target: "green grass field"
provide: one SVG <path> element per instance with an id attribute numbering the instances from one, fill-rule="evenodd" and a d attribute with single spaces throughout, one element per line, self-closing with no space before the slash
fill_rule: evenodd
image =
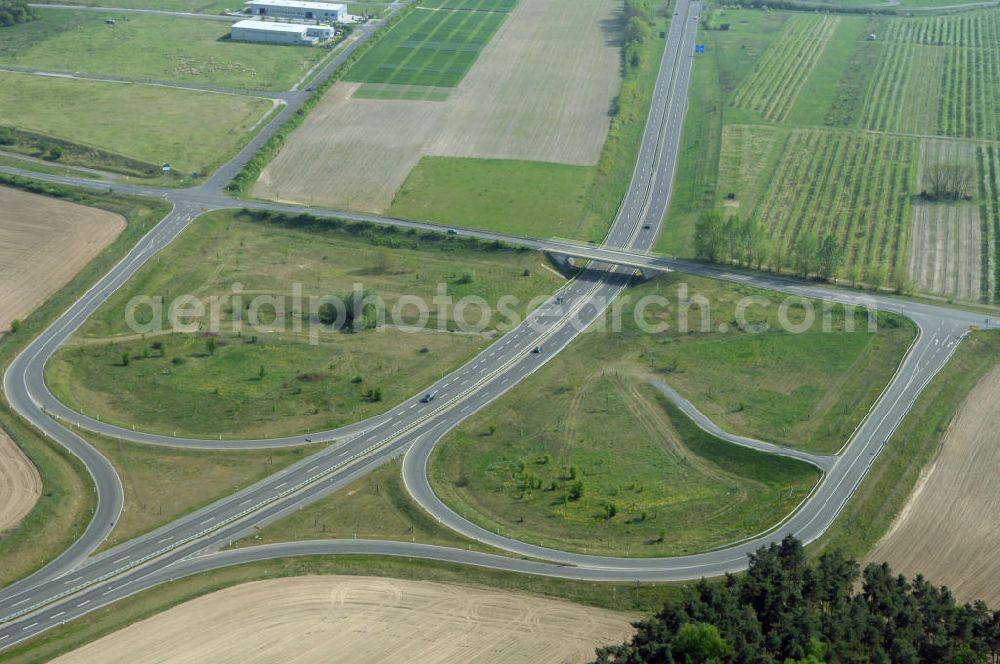
<path id="1" fill-rule="evenodd" d="M 234 548 L 281 542 L 317 539 L 375 539 L 414 542 L 497 552 L 461 536 L 441 525 L 412 500 L 403 482 L 401 472 L 402 460 L 396 460 L 376 469 L 366 476 L 336 492 L 272 524 L 266 526 L 252 536 L 234 544 Z"/>
<path id="2" fill-rule="evenodd" d="M 486 229 L 522 235 L 537 235 L 540 227 L 558 237 L 573 237 L 578 236 L 584 213 L 584 201 L 593 176 L 593 168 L 523 161 L 424 157 L 414 169 L 398 192 L 388 214 L 396 216 L 429 220 L 464 227 Z"/>
<path id="3" fill-rule="evenodd" d="M 424 7 L 438 9 L 454 9 L 483 11 L 506 12 L 512 11 L 518 0 L 422 0 L 420 4 Z"/>
<path id="4" fill-rule="evenodd" d="M 562 281 L 536 252 L 478 247 L 460 238 L 425 240 L 396 231 L 350 232 L 321 226 L 306 230 L 238 218 L 230 211 L 203 216 L 158 259 L 145 267 L 86 323 L 77 342 L 59 352 L 48 367 L 48 380 L 59 397 L 82 411 L 122 425 L 176 434 L 211 437 L 272 436 L 339 426 L 374 415 L 411 396 L 492 342 L 502 322 L 497 316 L 482 332 L 462 331 L 453 307 L 435 299 L 441 287 L 457 303 L 461 298 L 480 297 L 495 305 L 502 295 L 512 295 L 521 303 L 514 308 L 525 311 L 534 297 L 553 291 Z M 190 293 L 212 309 L 212 298 L 219 298 L 219 333 L 207 336 L 208 324 L 200 331 L 182 332 L 141 336 L 130 331 L 125 316 L 128 301 L 137 296 L 161 297 L 167 302 Z M 387 327 L 346 334 L 312 324 L 314 315 L 308 297 L 349 294 L 356 284 L 375 293 L 387 304 Z M 428 329 L 414 333 L 391 326 L 394 308 L 403 296 L 425 298 L 432 314 Z M 250 301 L 262 296 L 280 304 L 263 306 L 261 320 L 282 330 L 270 334 L 251 329 Z M 401 307 L 398 311 L 407 324 L 415 322 L 416 309 Z M 233 284 L 240 284 L 244 302 L 233 307 Z M 301 288 L 301 312 L 297 313 L 291 294 Z M 233 331 L 233 321 L 239 321 L 243 332 Z M 145 307 L 136 318 L 151 316 Z M 310 343 L 310 329 L 316 330 L 314 343 Z M 468 315 L 473 325 L 479 315 Z"/>
<path id="5" fill-rule="evenodd" d="M 329 52 L 329 47 L 297 47 L 235 42 L 228 39 L 230 23 L 222 21 L 123 13 L 119 15 L 79 11 L 39 10 L 39 20 L 5 29 L 3 44 L 0 48 L 0 63 L 43 70 L 111 75 L 146 80 L 170 81 L 255 90 L 284 90 L 290 88 L 314 64 Z M 104 24 L 109 17 L 116 21 L 114 25 Z"/>
<path id="6" fill-rule="evenodd" d="M 76 4 L 88 6 L 111 6 L 124 8 L 147 9 L 154 9 L 168 11 L 193 12 L 211 14 L 217 14 L 226 9 L 237 9 L 242 8 L 242 3 L 237 0 L 116 0 L 113 4 L 96 0 L 76 0 L 71 4 Z M 41 0 L 46 4 L 66 4 L 53 0 Z"/>
<path id="7" fill-rule="evenodd" d="M 157 165 L 166 160 L 180 173 L 209 172 L 236 152 L 250 137 L 249 129 L 272 107 L 270 101 L 258 98 L 171 89 L 161 87 L 63 79 L 0 72 L 0 86 L 5 92 L 0 98 L 0 123 L 124 155 L 133 159 Z"/>
<path id="8" fill-rule="evenodd" d="M 492 414 L 475 418 L 443 444 L 432 459 L 431 474 L 436 491 L 453 509 L 483 526 L 521 540 L 594 554 L 643 556 L 680 555 L 713 548 L 769 528 L 794 509 L 819 478 L 819 472 L 801 463 L 733 447 L 704 433 L 670 406 L 660 402 L 651 387 L 611 372 L 596 377 L 574 372 L 570 375 L 581 382 L 562 391 L 531 379 L 523 387 L 530 397 L 499 404 Z M 564 375 L 571 370 L 563 363 L 560 367 Z"/>
<path id="9" fill-rule="evenodd" d="M 163 447 L 130 443 L 89 434 L 88 439 L 111 461 L 122 481 L 125 493 L 125 505 L 113 531 L 101 548 L 106 549 L 146 533 L 250 485 L 319 450 L 319 446 L 265 450 L 227 450 L 213 451 Z"/>
<path id="10" fill-rule="evenodd" d="M 458 84 L 475 61 L 482 49 L 507 17 L 505 11 L 471 11 L 444 9 L 422 11 L 419 7 L 395 26 L 346 73 L 345 80 L 368 83 L 452 87 Z"/>
<path id="11" fill-rule="evenodd" d="M 432 459 L 431 474 L 435 488 L 454 510 L 484 526 L 535 543 L 605 554 L 674 555 L 715 547 L 765 529 L 780 521 L 809 491 L 817 477 L 810 467 L 735 447 L 704 434 L 662 397 L 648 381 L 657 378 L 671 385 L 727 430 L 819 452 L 834 452 L 842 446 L 895 370 L 915 332 L 896 318 L 882 318 L 880 332 L 871 334 L 859 318 L 854 332 L 846 331 L 843 313 L 834 310 L 828 333 L 819 321 L 800 335 L 778 331 L 777 299 L 771 294 L 688 278 L 686 295 L 679 277 L 667 276 L 629 291 L 632 301 L 624 305 L 622 331 L 591 331 L 493 406 L 475 416 L 442 443 Z M 732 325 L 736 303 L 749 294 L 763 297 L 772 304 L 753 309 L 750 323 L 766 323 L 776 330 L 763 333 L 719 330 L 721 325 Z M 656 334 L 643 333 L 634 322 L 634 305 L 643 295 L 660 295 L 672 304 L 665 310 L 658 306 L 644 312 L 648 322 L 670 324 L 672 329 Z M 704 329 L 697 306 L 690 311 L 691 333 L 680 332 L 680 302 L 703 295 L 710 304 Z M 578 481 L 583 495 L 573 496 Z"/>

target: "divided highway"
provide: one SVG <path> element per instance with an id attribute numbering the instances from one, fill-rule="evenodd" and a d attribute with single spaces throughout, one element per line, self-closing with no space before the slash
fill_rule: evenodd
<path id="1" fill-rule="evenodd" d="M 274 557 L 346 553 L 401 555 L 577 579 L 626 581 L 683 580 L 736 571 L 745 567 L 747 553 L 790 532 L 808 542 L 825 532 L 922 389 L 950 357 L 971 324 L 984 324 L 981 316 L 928 305 L 908 303 L 769 276 L 647 255 L 666 212 L 677 162 L 700 3 L 678 0 L 633 178 L 604 247 L 473 232 L 468 234 L 597 261 L 518 326 L 475 358 L 428 389 L 438 394 L 431 404 L 412 398 L 383 415 L 340 430 L 275 440 L 225 441 L 223 447 L 258 447 L 335 440 L 341 441 L 254 485 L 150 533 L 93 557 L 87 557 L 108 535 L 122 508 L 122 489 L 112 466 L 93 448 L 59 421 L 145 443 L 204 447 L 219 446 L 219 441 L 191 441 L 128 431 L 86 418 L 60 404 L 43 384 L 45 361 L 106 299 L 205 210 L 234 206 L 221 190 L 278 125 L 274 123 L 200 188 L 168 191 L 145 187 L 114 186 L 130 193 L 161 196 L 174 203 L 174 209 L 122 261 L 17 357 L 4 376 L 4 388 L 11 405 L 35 426 L 85 461 L 99 492 L 98 511 L 82 539 L 49 566 L 0 593 L 0 651 L 66 621 L 167 580 L 218 567 Z M 426 465 L 434 445 L 450 430 L 540 368 L 599 317 L 628 284 L 635 268 L 650 271 L 676 270 L 824 300 L 903 311 L 920 327 L 920 336 L 886 390 L 836 460 L 822 459 L 826 477 L 800 508 L 775 530 L 722 550 L 669 559 L 607 558 L 562 552 L 510 539 L 484 530 L 455 514 L 434 495 L 427 480 Z M 534 561 L 446 548 L 393 542 L 337 541 L 282 544 L 216 552 L 225 545 L 345 485 L 404 453 L 404 481 L 415 499 L 443 524 L 469 537 Z M 441 230 L 440 226 L 374 216 L 251 202 L 243 206 Z M 37 176 L 47 180 L 94 187 L 93 181 Z M 282 114 L 286 119 L 304 99 L 295 97 Z"/>

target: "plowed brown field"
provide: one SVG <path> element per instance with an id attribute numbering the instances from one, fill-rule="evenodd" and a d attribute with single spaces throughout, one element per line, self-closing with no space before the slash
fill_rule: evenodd
<path id="1" fill-rule="evenodd" d="M 945 584 L 963 601 L 982 599 L 992 606 L 1000 605 L 1000 530 L 997 526 L 997 516 L 1000 512 L 1000 485 L 996 480 L 996 470 L 1000 464 L 1000 411 L 995 407 L 1000 399 L 1000 365 L 985 376 L 970 394 L 946 433 L 938 456 L 924 472 L 907 504 L 887 534 L 870 555 L 870 561 L 888 561 L 894 571 L 911 577 L 920 572 L 934 584 Z"/>
<path id="2" fill-rule="evenodd" d="M 38 473 L 21 451 L 1 429 L 0 432 L 0 533 L 17 525 L 32 508 L 40 495 L 42 486 Z"/>
<path id="3" fill-rule="evenodd" d="M 125 220 L 114 213 L 0 186 L 0 335 L 8 331 L 12 320 L 24 317 L 78 273 L 89 261 L 113 241 L 125 227 Z"/>

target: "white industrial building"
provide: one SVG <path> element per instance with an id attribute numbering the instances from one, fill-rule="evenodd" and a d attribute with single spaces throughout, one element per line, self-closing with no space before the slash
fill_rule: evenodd
<path id="1" fill-rule="evenodd" d="M 242 20 L 232 26 L 230 37 L 235 41 L 282 44 L 312 45 L 330 39 L 334 36 L 334 28 L 328 25 L 311 25 L 273 22 L 254 20 Z"/>
<path id="2" fill-rule="evenodd" d="M 347 5 L 301 0 L 251 0 L 245 3 L 249 13 L 259 16 L 263 16 L 279 18 L 336 22 L 345 22 L 348 18 Z"/>

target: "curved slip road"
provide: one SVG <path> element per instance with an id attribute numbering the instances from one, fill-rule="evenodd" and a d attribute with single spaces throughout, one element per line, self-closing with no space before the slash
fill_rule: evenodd
<path id="1" fill-rule="evenodd" d="M 409 400 L 366 430 L 234 495 L 78 565 L 50 566 L 16 588 L 0 592 L 0 650 L 126 595 L 169 578 L 172 574 L 276 556 L 351 553 L 421 556 L 527 572 L 596 580 L 682 580 L 743 569 L 749 551 L 790 531 L 809 542 L 825 530 L 863 477 L 872 460 L 928 380 L 945 363 L 970 324 L 982 321 L 980 316 L 924 305 L 904 304 L 922 333 L 895 377 L 822 482 L 798 511 L 772 532 L 724 550 L 671 559 L 602 558 L 544 549 L 484 531 L 454 514 L 429 491 L 423 470 L 434 444 L 449 430 L 537 369 L 595 320 L 630 280 L 632 271 L 598 264 L 560 290 L 561 305 L 554 298 L 474 360 L 438 383 L 439 398 L 431 405 Z M 469 232 L 477 236 L 654 271 L 675 269 L 805 296 L 852 304 L 876 303 L 885 308 L 901 306 L 893 298 L 874 297 L 778 278 L 646 255 L 665 212 L 676 162 L 699 5 L 681 0 L 672 25 L 634 178 L 604 248 Z M 210 553 L 263 525 L 336 490 L 407 450 L 403 475 L 415 498 L 439 520 L 460 532 L 518 554 L 535 556 L 552 562 L 531 562 L 452 549 L 438 550 L 384 542 L 315 542 Z M 66 313 L 63 329 L 56 324 L 31 346 L 37 354 L 24 353 L 5 375 L 5 387 L 19 399 L 18 410 L 44 431 L 72 449 L 73 434 L 46 416 L 35 400 L 45 398 L 44 384 L 34 385 L 25 377 L 44 367 L 44 357 L 74 330 L 131 269 L 126 260 L 91 291 L 95 299 Z M 139 262 L 175 237 L 200 210 L 231 206 L 219 189 L 242 165 L 230 163 L 199 189 L 172 192 L 120 186 L 131 193 L 155 193 L 175 202 L 175 210 L 129 255 Z M 438 225 L 318 210 L 321 215 L 440 230 Z M 77 550 L 93 550 L 110 530 L 96 519 Z M 303 212 L 303 208 L 249 202 L 248 207 Z M 545 352 L 535 355 L 529 350 L 541 343 Z"/>

